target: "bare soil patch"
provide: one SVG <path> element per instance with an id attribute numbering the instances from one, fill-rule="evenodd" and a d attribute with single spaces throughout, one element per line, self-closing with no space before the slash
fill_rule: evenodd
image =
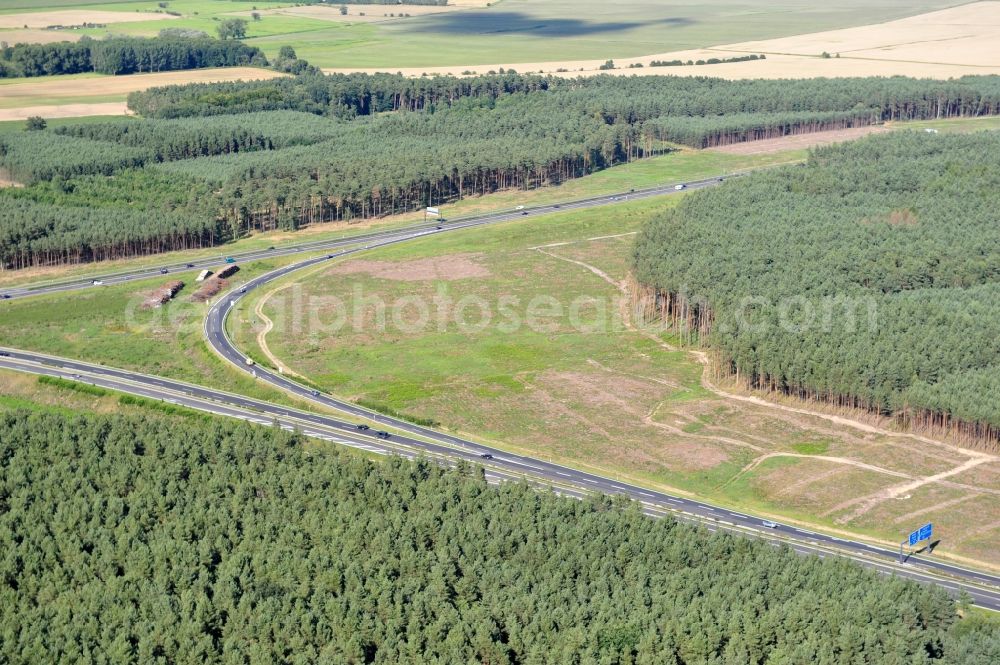
<path id="1" fill-rule="evenodd" d="M 36 12 L 0 15 L 0 28 L 7 29 L 25 28 L 32 29 L 42 29 L 52 26 L 81 26 L 85 24 L 102 24 L 175 19 L 179 17 L 164 13 L 148 12 L 135 12 L 84 10 L 59 10 L 53 11 Z"/>
<path id="2" fill-rule="evenodd" d="M 891 131 L 884 126 L 879 125 L 792 135 L 778 138 L 744 142 L 706 149 L 708 151 L 728 154 L 745 155 L 770 154 L 790 150 L 812 148 L 848 141 L 873 134 Z"/>
<path id="3" fill-rule="evenodd" d="M 420 281 L 449 281 L 470 278 L 483 278 L 491 276 L 491 272 L 479 262 L 481 254 L 455 254 L 445 256 L 433 257 L 400 262 L 361 260 L 350 261 L 330 269 L 326 274 L 340 275 L 363 274 L 382 279 L 407 282 Z"/>

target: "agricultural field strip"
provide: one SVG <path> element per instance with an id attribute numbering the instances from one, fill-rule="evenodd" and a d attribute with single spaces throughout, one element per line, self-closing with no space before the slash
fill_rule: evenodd
<path id="1" fill-rule="evenodd" d="M 444 226 L 447 231 L 469 223 L 476 225 L 519 218 L 522 212 L 533 214 L 554 212 L 619 203 L 625 199 L 632 200 L 670 194 L 678 183 L 667 183 L 662 185 L 630 192 L 575 199 L 564 202 L 527 207 L 522 211 L 511 210 L 467 217 L 454 218 L 446 223 L 424 222 L 390 230 L 366 233 L 329 240 L 292 244 L 272 250 L 261 250 L 231 254 L 238 261 L 247 261 L 285 256 L 314 251 L 321 251 L 369 241 L 377 241 L 395 237 L 408 238 L 414 233 L 435 232 L 437 226 Z M 229 255 L 220 255 L 215 257 L 187 262 L 176 262 L 154 265 L 142 269 L 104 275 L 96 274 L 83 278 L 61 281 L 48 281 L 7 289 L 2 292 L 12 299 L 95 287 L 93 281 L 100 281 L 107 285 L 122 283 L 145 277 L 154 277 L 164 268 L 171 272 L 182 269 L 196 270 L 217 268 Z M 719 179 L 714 177 L 685 183 L 686 189 L 695 189 L 716 184 Z M 730 173 L 723 177 L 737 177 L 743 175 L 748 171 Z"/>
<path id="2" fill-rule="evenodd" d="M 323 395 L 315 395 L 313 390 L 261 367 L 248 367 L 246 356 L 238 350 L 229 337 L 226 327 L 226 318 L 246 292 L 297 271 L 320 264 L 324 261 L 364 251 L 359 248 L 345 250 L 327 257 L 308 260 L 264 274 L 247 283 L 238 293 L 232 293 L 216 302 L 205 319 L 205 335 L 212 348 L 223 358 L 242 370 L 254 373 L 255 378 L 264 380 L 289 393 L 356 417 L 379 417 L 396 428 L 412 434 L 421 434 L 434 438 L 436 442 L 475 446 L 473 442 L 427 428 L 414 425 L 402 420 L 380 416 L 367 409 Z M 527 466 L 548 473 L 551 479 L 556 475 L 578 479 L 582 477 L 590 482 L 597 481 L 599 491 L 615 493 L 624 491 L 635 497 L 639 490 L 633 486 L 607 481 L 603 478 L 525 456 L 518 456 Z M 895 552 L 833 537 L 833 540 L 883 556 L 896 557 Z M 399 243 L 412 238 L 423 237 L 430 234 L 424 233 L 401 239 L 396 238 L 369 245 L 365 249 Z M 722 510 L 736 521 L 740 521 L 739 514 L 695 501 L 706 510 L 715 512 Z M 491 223 L 488 219 L 448 228 L 454 230 Z M 802 534 L 818 535 L 813 532 L 791 529 Z M 520 215 L 506 215 L 505 219 L 519 219 Z M 991 584 L 1000 580 L 987 575 Z M 719 181 L 715 179 L 706 184 L 714 184 Z M 829 541 L 829 537 L 821 536 Z"/>
<path id="3" fill-rule="evenodd" d="M 0 368 L 82 382 L 108 389 L 263 425 L 274 423 L 287 430 L 298 430 L 308 436 L 379 454 L 399 454 L 407 458 L 430 457 L 448 465 L 458 459 L 483 465 L 491 482 L 524 480 L 566 496 L 581 498 L 594 491 L 626 494 L 643 505 L 643 512 L 654 517 L 671 516 L 678 519 L 766 540 L 774 544 L 785 544 L 801 554 L 845 556 L 863 565 L 923 582 L 935 583 L 953 592 L 965 588 L 980 607 L 1000 610 L 1000 590 L 993 588 L 1000 584 L 1000 578 L 952 566 L 940 571 L 897 565 L 866 552 L 847 551 L 840 545 L 850 542 L 799 529 L 787 528 L 777 532 L 762 527 L 760 521 L 740 513 L 683 498 L 654 493 L 623 483 L 585 474 L 604 483 L 595 488 L 590 482 L 581 482 L 579 473 L 557 472 L 570 480 L 552 480 L 537 464 L 518 464 L 519 457 L 481 446 L 474 449 L 428 443 L 405 437 L 387 441 L 359 433 L 353 424 L 318 415 L 189 384 L 41 354 L 30 354 L 10 349 L 10 356 L 0 358 Z M 493 459 L 483 459 L 480 451 L 493 451 Z"/>

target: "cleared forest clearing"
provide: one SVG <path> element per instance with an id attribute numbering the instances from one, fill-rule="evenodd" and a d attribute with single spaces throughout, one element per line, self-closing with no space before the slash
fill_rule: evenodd
<path id="1" fill-rule="evenodd" d="M 1000 509 L 1000 457 L 866 426 L 851 427 L 822 415 L 743 399 L 707 382 L 698 356 L 669 346 L 672 340 L 636 330 L 620 305 L 635 228 L 672 202 L 645 202 L 626 205 L 611 216 L 602 211 L 571 213 L 381 250 L 308 276 L 292 289 L 278 289 L 246 305 L 237 316 L 236 337 L 243 348 L 257 349 L 262 332 L 268 349 L 286 368 L 338 394 L 441 423 L 448 429 L 486 438 L 500 446 L 637 481 L 677 489 L 788 520 L 817 523 L 837 532 L 866 534 L 889 542 L 913 520 L 929 515 L 949 533 L 938 552 L 1000 566 L 1000 558 L 991 546 L 1000 532 L 986 517 Z M 427 330 L 353 328 L 350 318 L 344 328 L 292 329 L 297 307 L 309 308 L 311 320 L 323 326 L 337 320 L 339 306 L 352 313 L 359 292 L 367 302 L 430 302 L 440 296 L 492 304 L 507 296 L 525 305 L 537 297 L 557 299 L 564 307 L 543 333 L 523 326 L 512 332 L 499 330 L 499 309 L 491 325 L 470 332 L 451 321 L 441 329 L 433 305 Z M 569 302 L 592 302 L 583 308 L 587 323 L 606 315 L 607 329 L 600 332 L 579 331 L 571 321 Z M 377 321 L 373 306 L 364 306 L 359 316 L 367 324 Z M 460 274 L 441 275 L 439 266 L 462 266 Z M 401 310 L 402 321 L 413 323 L 410 305 Z M 472 306 L 467 320 L 478 321 L 479 310 Z M 963 500 L 938 504 L 940 495 Z"/>

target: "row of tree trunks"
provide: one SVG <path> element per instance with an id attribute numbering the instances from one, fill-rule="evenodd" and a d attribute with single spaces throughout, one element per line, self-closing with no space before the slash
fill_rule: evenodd
<path id="1" fill-rule="evenodd" d="M 767 128 L 757 128 L 735 132 L 723 133 L 706 137 L 702 144 L 702 148 L 718 147 L 753 141 L 780 138 L 786 136 L 800 135 L 868 126 L 875 124 L 869 116 L 860 118 L 850 118 L 827 122 L 820 122 L 806 123 Z"/>
<path id="2" fill-rule="evenodd" d="M 713 317 L 711 307 L 705 302 L 672 292 L 659 290 L 639 282 L 630 274 L 626 280 L 626 299 L 635 325 L 646 328 L 655 327 L 673 332 L 681 344 L 698 347 L 706 351 L 710 360 L 709 369 L 715 380 L 729 381 L 742 388 L 774 397 L 779 396 L 822 406 L 835 412 L 865 421 L 896 425 L 898 429 L 924 435 L 945 438 L 966 447 L 1000 453 L 1000 429 L 987 423 L 961 421 L 946 413 L 905 408 L 894 411 L 881 404 L 874 404 L 856 396 L 830 393 L 807 387 L 788 384 L 784 379 L 770 375 L 760 367 L 750 372 L 741 371 L 734 361 L 719 349 L 713 349 L 705 343 L 712 329 Z"/>

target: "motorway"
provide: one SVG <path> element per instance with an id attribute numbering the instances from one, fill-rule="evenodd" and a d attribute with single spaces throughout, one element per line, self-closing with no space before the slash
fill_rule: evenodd
<path id="1" fill-rule="evenodd" d="M 481 443 L 388 417 L 321 393 L 261 366 L 251 365 L 226 334 L 226 318 L 243 297 L 262 286 L 300 270 L 369 249 L 447 232 L 564 210 L 613 205 L 624 200 L 676 193 L 673 185 L 634 192 L 469 218 L 441 224 L 425 224 L 324 243 L 313 243 L 262 253 L 262 258 L 298 252 L 334 250 L 263 274 L 215 301 L 205 318 L 205 335 L 212 349 L 237 368 L 290 394 L 345 415 L 347 419 L 288 407 L 174 380 L 16 349 L 0 349 L 1 368 L 68 379 L 264 425 L 276 424 L 285 429 L 296 429 L 309 436 L 379 454 L 398 454 L 412 458 L 422 456 L 450 464 L 460 460 L 482 465 L 491 483 L 518 478 L 577 498 L 590 493 L 621 494 L 640 502 L 647 514 L 701 523 L 713 531 L 719 529 L 765 539 L 777 545 L 784 544 L 801 553 L 845 557 L 884 573 L 940 585 L 954 595 L 964 588 L 978 606 L 1000 611 L 1000 576 L 968 569 L 926 556 L 913 556 L 901 565 L 894 550 L 785 525 L 770 528 L 759 518 L 681 496 L 674 496 L 550 462 L 485 446 Z M 15 297 L 93 287 L 90 281 L 71 281 L 10 294 Z M 712 186 L 719 181 L 715 178 L 688 184 L 687 189 Z M 144 271 L 115 276 L 121 281 L 149 275 Z M 358 423 L 367 424 L 370 429 L 359 429 Z"/>
<path id="2" fill-rule="evenodd" d="M 0 368 L 75 381 L 261 425 L 274 425 L 315 438 L 377 454 L 398 454 L 411 459 L 422 457 L 451 464 L 459 460 L 483 466 L 490 482 L 522 480 L 579 498 L 591 493 L 622 494 L 640 503 L 646 513 L 701 524 L 713 532 L 720 529 L 787 545 L 798 552 L 826 557 L 846 557 L 883 573 L 939 585 L 955 595 L 964 588 L 978 606 L 1000 611 L 1000 577 L 927 558 L 911 558 L 906 565 L 897 565 L 895 551 L 787 525 L 769 529 L 760 518 L 682 496 L 676 496 L 534 458 L 505 451 L 378 414 L 322 395 L 316 397 L 311 390 L 288 381 L 294 393 L 355 415 L 350 420 L 250 398 L 184 382 L 49 355 L 10 349 L 0 349 Z M 390 434 L 386 440 L 377 436 L 379 430 Z M 368 425 L 369 430 L 358 429 L 358 424 Z"/>
<path id="3" fill-rule="evenodd" d="M 446 231 L 512 220 L 527 216 L 600 206 L 676 193 L 675 185 L 664 185 L 620 194 L 585 198 L 572 201 L 453 219 L 447 222 L 434 221 L 417 223 L 395 229 L 358 234 L 329 240 L 287 244 L 282 246 L 240 253 L 235 253 L 184 262 L 163 263 L 137 269 L 102 275 L 96 274 L 85 277 L 3 289 L 0 293 L 6 300 L 113 285 L 156 276 L 163 273 L 212 269 L 225 265 L 228 258 L 232 258 L 235 263 L 326 251 L 368 243 L 372 246 L 412 238 L 417 234 L 436 232 L 440 225 Z M 686 183 L 685 190 L 700 189 L 718 184 L 723 178 L 714 177 Z M 744 173 L 733 173 L 724 177 L 739 177 Z"/>

